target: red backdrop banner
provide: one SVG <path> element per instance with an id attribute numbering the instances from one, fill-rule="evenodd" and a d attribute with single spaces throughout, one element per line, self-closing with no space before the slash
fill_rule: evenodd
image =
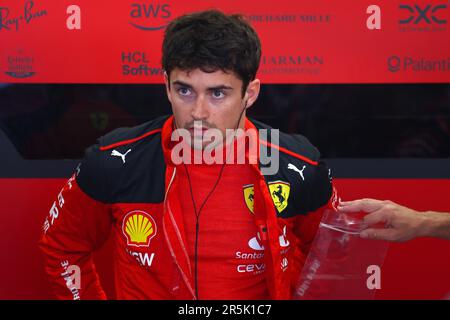
<path id="1" fill-rule="evenodd" d="M 126 0 L 113 2 L 104 0 L 57 0 L 3 0 L 0 5 L 0 82 L 53 83 L 162 83 L 161 56 L 161 45 L 165 26 L 178 15 L 215 7 L 229 13 L 241 13 L 248 17 L 260 36 L 264 48 L 258 77 L 265 83 L 441 83 L 450 81 L 450 3 L 446 0 L 389 0 L 373 2 L 364 0 L 332 1 L 296 1 L 284 0 L 272 1 L 250 0 L 246 1 L 228 0 L 215 1 L 205 0 L 188 1 L 180 0 L 139 1 Z"/>
<path id="2" fill-rule="evenodd" d="M 0 299 L 49 299 L 53 298 L 50 286 L 44 273 L 42 258 L 37 246 L 43 222 L 52 204 L 67 179 L 0 179 L 0 200 L 2 204 L 3 222 L 0 226 L 0 251 L 4 253 L 1 257 L 0 270 Z M 447 273 L 450 268 L 450 241 L 427 238 L 422 238 L 404 243 L 391 243 L 384 265 L 381 269 L 381 289 L 376 291 L 376 299 L 439 299 L 448 298 L 450 293 L 450 278 Z M 435 179 L 334 179 L 335 183 L 343 200 L 347 200 L 365 197 L 372 197 L 392 200 L 419 210 L 438 210 L 450 212 L 450 205 L 447 198 L 441 196 L 450 194 L 450 180 Z M 95 255 L 99 274 L 109 298 L 114 298 L 113 270 L 112 265 L 112 241 L 108 241 Z"/>

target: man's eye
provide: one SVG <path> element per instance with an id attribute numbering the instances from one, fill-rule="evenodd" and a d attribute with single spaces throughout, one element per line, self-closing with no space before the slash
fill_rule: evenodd
<path id="1" fill-rule="evenodd" d="M 178 91 L 179 94 L 183 96 L 187 96 L 190 95 L 191 92 L 189 88 L 179 88 Z"/>
<path id="2" fill-rule="evenodd" d="M 219 99 L 224 97 L 226 95 L 220 90 L 214 90 L 212 94 L 213 97 Z"/>

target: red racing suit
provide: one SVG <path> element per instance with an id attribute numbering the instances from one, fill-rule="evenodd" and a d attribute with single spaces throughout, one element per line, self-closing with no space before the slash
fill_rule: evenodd
<path id="1" fill-rule="evenodd" d="M 57 197 L 45 221 L 39 245 L 44 254 L 46 270 L 58 299 L 105 299 L 106 295 L 101 287 L 92 256 L 93 251 L 101 246 L 112 232 L 114 249 L 115 286 L 118 299 L 196 299 L 192 268 L 186 248 L 186 239 L 178 193 L 187 191 L 177 189 L 177 167 L 171 159 L 171 136 L 173 129 L 173 116 L 165 116 L 132 128 L 120 128 L 100 138 L 96 144 L 88 148 L 83 160 Z M 260 162 L 251 165 L 257 174 L 253 186 L 251 199 L 243 190 L 229 191 L 243 193 L 242 200 L 253 206 L 254 220 L 265 250 L 264 259 L 267 285 L 271 299 L 290 299 L 306 256 L 317 230 L 324 209 L 331 205 L 335 198 L 330 171 L 320 157 L 318 150 L 303 136 L 279 133 L 279 144 L 272 143 L 273 129 L 259 122 L 246 119 L 246 128 L 267 130 L 267 137 L 258 136 L 259 147 L 264 146 L 279 152 L 279 167 L 275 174 L 264 175 L 261 168 L 267 165 Z M 82 286 L 76 286 L 73 270 L 78 270 Z M 275 196 L 282 189 L 284 197 L 277 200 Z"/>

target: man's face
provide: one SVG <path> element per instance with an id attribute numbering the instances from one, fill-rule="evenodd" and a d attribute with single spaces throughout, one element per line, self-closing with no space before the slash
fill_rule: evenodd
<path id="1" fill-rule="evenodd" d="M 243 82 L 232 72 L 224 72 L 220 70 L 210 73 L 204 72 L 200 69 L 194 69 L 189 72 L 178 69 L 173 69 L 170 74 L 170 89 L 168 83 L 169 79 L 165 77 L 166 86 L 168 98 L 171 103 L 174 116 L 177 128 L 183 128 L 189 130 L 194 139 L 202 139 L 205 130 L 213 128 L 220 130 L 225 138 L 226 129 L 236 129 L 236 127 L 243 128 L 245 121 L 245 109 L 251 106 L 257 98 L 259 92 L 260 84 L 258 79 L 251 81 L 243 97 L 242 90 Z M 200 135 L 194 135 L 194 121 L 197 128 L 201 123 L 201 130 L 196 130 Z M 202 143 L 202 148 L 210 142 L 207 141 Z"/>

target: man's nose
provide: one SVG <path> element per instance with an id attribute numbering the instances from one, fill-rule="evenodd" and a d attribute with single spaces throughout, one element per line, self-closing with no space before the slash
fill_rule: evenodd
<path id="1" fill-rule="evenodd" d="M 195 103 L 193 108 L 191 114 L 194 120 L 203 120 L 207 119 L 209 114 L 208 109 L 207 100 L 205 96 L 199 96 Z"/>

